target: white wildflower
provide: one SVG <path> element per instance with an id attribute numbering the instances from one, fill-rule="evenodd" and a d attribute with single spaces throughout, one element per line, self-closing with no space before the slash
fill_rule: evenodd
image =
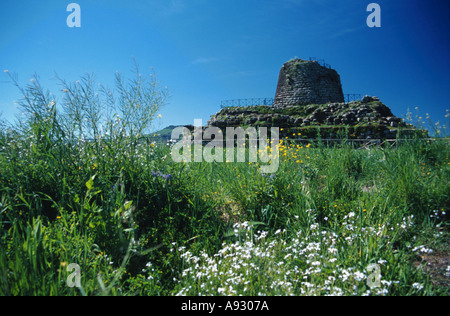
<path id="1" fill-rule="evenodd" d="M 337 249 L 332 247 L 330 247 L 329 249 L 328 247 L 328 252 L 332 254 L 333 254 L 337 253 Z"/>
<path id="2" fill-rule="evenodd" d="M 360 281 L 364 279 L 365 277 L 366 276 L 362 273 L 358 271 L 356 272 L 355 272 L 353 276 L 355 277 L 353 278 L 357 281 Z"/>
<path id="3" fill-rule="evenodd" d="M 317 224 L 312 224 L 310 227 L 311 231 L 312 230 L 318 229 L 319 225 L 320 224 L 315 223 Z"/>
<path id="4" fill-rule="evenodd" d="M 418 246 L 412 249 L 414 250 L 411 251 L 415 252 L 426 253 L 433 253 L 433 250 L 431 249 L 426 248 L 424 245 L 420 245 L 422 246 Z"/>
<path id="5" fill-rule="evenodd" d="M 412 285 L 414 289 L 421 290 L 424 288 L 423 284 L 417 283 L 415 283 Z"/>
<path id="6" fill-rule="evenodd" d="M 379 281 L 384 285 L 388 286 L 387 287 L 391 286 L 393 282 L 391 281 L 383 280 Z"/>
<path id="7" fill-rule="evenodd" d="M 376 293 L 374 294 L 379 295 L 387 295 L 389 293 L 388 289 L 378 289 Z"/>

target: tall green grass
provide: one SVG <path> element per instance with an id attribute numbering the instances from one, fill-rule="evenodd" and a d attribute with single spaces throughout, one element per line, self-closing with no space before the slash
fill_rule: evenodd
<path id="1" fill-rule="evenodd" d="M 18 124 L 4 124 L 0 137 L 0 295 L 359 295 L 446 295 L 448 290 L 435 285 L 420 264 L 424 255 L 444 247 L 448 238 L 449 173 L 450 167 L 448 139 L 404 141 L 395 147 L 357 149 L 345 143 L 331 147 L 280 143 L 280 168 L 275 174 L 262 174 L 258 163 L 173 163 L 168 147 L 143 136 L 163 103 L 165 94 L 152 78 L 146 82 L 137 70 L 129 86 L 118 74 L 115 91 L 97 86 L 92 75 L 72 84 L 62 81 L 63 97 L 60 103 L 41 87 L 37 77 L 24 89 L 15 81 L 25 96 L 21 106 L 25 115 Z M 369 286 L 372 275 L 367 267 L 376 263 L 380 271 L 380 285 L 374 288 Z M 73 263 L 80 267 L 81 286 L 69 287 L 74 272 L 70 267 Z"/>

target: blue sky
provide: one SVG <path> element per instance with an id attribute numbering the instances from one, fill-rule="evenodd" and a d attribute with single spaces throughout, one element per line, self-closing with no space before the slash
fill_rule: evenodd
<path id="1" fill-rule="evenodd" d="M 445 110 L 450 108 L 450 25 L 448 17 L 450 10 L 450 0 L 391 0 L 387 1 L 343 0 L 152 0 L 91 0 L 53 1 L 1 0 L 0 5 L 0 70 L 7 70 L 18 75 L 20 83 L 27 84 L 34 73 L 38 74 L 43 85 L 59 96 L 59 87 L 53 78 L 55 73 L 69 81 L 75 81 L 88 72 L 96 75 L 97 81 L 112 87 L 116 70 L 130 77 L 134 56 L 144 74 L 153 69 L 162 86 L 167 86 L 171 95 L 168 104 L 161 110 L 162 118 L 157 123 L 156 129 L 172 124 L 193 124 L 195 118 L 202 118 L 205 124 L 211 115 L 218 111 L 222 100 L 239 98 L 274 97 L 279 71 L 283 63 L 294 57 L 323 59 L 340 73 L 344 92 L 378 96 L 398 117 L 405 117 L 408 108 L 419 107 L 421 114 L 429 113 L 434 121 L 444 121 Z M 18 112 L 13 101 L 21 97 L 2 71 L 0 77 L 0 110 L 5 118 L 12 120 Z M 81 28 L 69 28 L 66 24 L 67 15 L 66 8 L 73 1 L 81 6 Z M 374 1 L 381 6 L 381 28 L 368 28 L 366 6 Z"/>

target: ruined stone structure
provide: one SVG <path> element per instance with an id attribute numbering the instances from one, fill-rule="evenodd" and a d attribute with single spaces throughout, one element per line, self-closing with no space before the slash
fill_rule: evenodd
<path id="1" fill-rule="evenodd" d="M 339 74 L 334 70 L 321 65 L 316 61 L 308 61 L 300 59 L 294 59 L 285 63 L 282 67 L 280 71 L 274 105 L 275 108 L 280 108 L 298 105 L 319 104 L 323 104 L 335 102 L 340 103 L 344 103 L 344 97 Z"/>
<path id="2" fill-rule="evenodd" d="M 264 127 L 279 127 L 281 137 L 290 137 L 294 134 L 303 138 L 315 138 L 319 134 L 324 138 L 334 138 L 344 134 L 349 138 L 362 139 L 395 139 L 400 129 L 403 135 L 426 135 L 426 133 L 407 124 L 392 113 L 389 107 L 382 103 L 378 97 L 370 96 L 365 96 L 360 100 L 349 102 L 345 102 L 339 75 L 336 71 L 320 64 L 316 61 L 307 61 L 299 59 L 294 59 L 284 64 L 280 72 L 278 85 L 273 107 L 264 105 L 246 106 L 234 106 L 223 108 L 208 120 L 208 126 L 214 126 L 223 129 L 227 127 L 245 127 L 249 126 Z"/>

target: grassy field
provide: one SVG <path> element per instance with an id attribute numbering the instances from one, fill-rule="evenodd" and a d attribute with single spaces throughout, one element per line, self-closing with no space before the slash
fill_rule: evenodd
<path id="1" fill-rule="evenodd" d="M 448 259 L 450 173 L 449 144 L 445 139 L 409 141 L 392 148 L 356 149 L 347 144 L 326 147 L 320 144 L 280 143 L 280 168 L 275 174 L 261 174 L 259 163 L 173 163 L 169 147 L 140 138 L 141 125 L 132 126 L 126 133 L 126 115 L 107 121 L 103 130 L 97 128 L 95 111 L 78 119 L 73 107 L 69 116 L 60 116 L 54 104 L 35 81 L 24 90 L 30 111 L 22 123 L 2 130 L 0 147 L 0 295 L 448 295 L 448 267 L 428 266 L 432 258 Z M 81 104 L 87 91 L 66 85 L 66 104 Z M 143 114 L 154 118 L 157 112 L 154 107 Z M 122 97 L 130 97 L 129 91 L 123 86 Z M 79 106 L 80 113 L 89 113 L 88 108 Z M 136 93 L 134 97 L 142 97 L 146 93 Z"/>

